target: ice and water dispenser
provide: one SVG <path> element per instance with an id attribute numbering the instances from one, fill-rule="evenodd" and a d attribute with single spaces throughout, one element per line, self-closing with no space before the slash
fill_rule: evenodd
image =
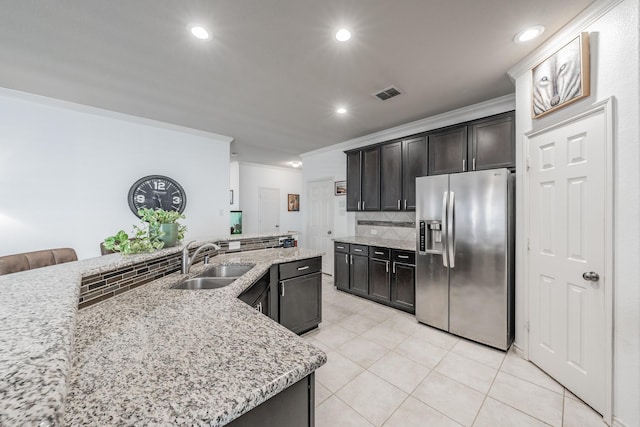
<path id="1" fill-rule="evenodd" d="M 440 254 L 443 250 L 443 238 L 442 221 L 438 220 L 421 220 L 419 223 L 419 253 L 435 253 Z"/>

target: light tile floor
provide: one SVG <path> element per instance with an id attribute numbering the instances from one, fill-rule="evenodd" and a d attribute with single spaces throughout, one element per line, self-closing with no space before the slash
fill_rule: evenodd
<path id="1" fill-rule="evenodd" d="M 404 427 L 421 426 L 515 426 L 602 427 L 606 426 L 599 415 L 535 366 L 519 357 L 512 351 L 504 353 L 418 323 L 412 315 L 335 290 L 332 277 L 324 275 L 323 280 L 323 322 L 319 328 L 302 336 L 328 354 L 328 363 L 316 371 L 316 426 L 400 426 Z"/>

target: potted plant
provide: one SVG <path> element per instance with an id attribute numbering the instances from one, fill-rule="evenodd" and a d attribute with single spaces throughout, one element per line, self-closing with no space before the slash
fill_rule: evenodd
<path id="1" fill-rule="evenodd" d="M 176 220 L 185 218 L 185 216 L 176 211 L 167 211 L 160 209 L 141 209 L 137 212 L 142 222 L 147 225 L 140 227 L 134 224 L 133 229 L 133 234 L 131 237 L 123 230 L 118 231 L 114 236 L 110 236 L 105 239 L 103 244 L 106 250 L 123 253 L 124 255 L 145 252 L 151 252 L 157 249 L 174 246 L 176 242 L 182 240 L 186 231 L 186 226 L 180 224 Z"/>

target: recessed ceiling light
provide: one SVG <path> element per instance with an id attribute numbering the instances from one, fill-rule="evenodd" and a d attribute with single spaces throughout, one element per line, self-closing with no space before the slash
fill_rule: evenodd
<path id="1" fill-rule="evenodd" d="M 344 107 L 340 107 L 336 109 L 336 113 L 341 114 L 345 114 L 347 113 L 347 109 Z"/>
<path id="2" fill-rule="evenodd" d="M 206 40 L 210 38 L 210 34 L 209 33 L 204 27 L 197 25 L 189 25 L 188 28 L 192 35 L 197 38 L 202 40 Z"/>
<path id="3" fill-rule="evenodd" d="M 535 26 L 526 29 L 518 33 L 514 38 L 514 43 L 520 43 L 524 42 L 529 41 L 538 37 L 544 32 L 545 28 L 544 26 Z"/>
<path id="4" fill-rule="evenodd" d="M 342 28 L 336 32 L 335 37 L 338 41 L 344 42 L 349 40 L 351 37 L 351 33 L 349 30 Z"/>
<path id="5" fill-rule="evenodd" d="M 298 161 L 292 161 L 294 162 L 290 162 L 290 165 L 295 168 L 296 168 L 300 167 L 302 163 Z"/>

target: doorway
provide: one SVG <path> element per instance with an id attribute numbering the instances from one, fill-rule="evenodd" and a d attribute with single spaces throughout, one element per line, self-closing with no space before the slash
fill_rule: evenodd
<path id="1" fill-rule="evenodd" d="M 308 247 L 314 250 L 323 252 L 325 254 L 322 258 L 322 273 L 333 275 L 333 214 L 334 208 L 333 179 L 323 179 L 325 180 L 312 181 L 308 182 L 307 189 L 308 201 L 309 205 L 307 227 L 307 235 Z"/>
<path id="2" fill-rule="evenodd" d="M 609 100 L 596 105 L 588 111 L 541 130 L 526 135 L 528 144 L 528 171 L 524 178 L 528 188 L 528 264 L 529 359 L 601 414 L 610 422 L 612 412 L 613 288 L 612 266 L 613 238 L 612 106 Z"/>
<path id="3" fill-rule="evenodd" d="M 259 187 L 259 232 L 264 233 L 279 232 L 279 222 L 280 214 L 279 210 L 280 190 L 276 188 Z"/>

